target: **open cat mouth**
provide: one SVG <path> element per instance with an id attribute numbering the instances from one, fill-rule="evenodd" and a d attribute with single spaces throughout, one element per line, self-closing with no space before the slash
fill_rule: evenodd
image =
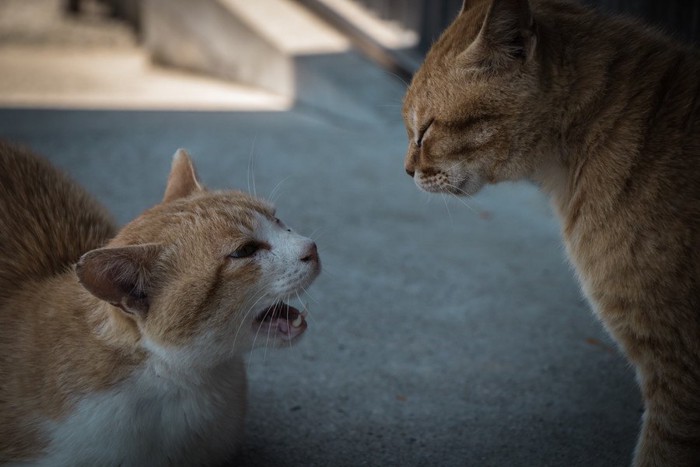
<path id="1" fill-rule="evenodd" d="M 279 302 L 261 311 L 256 317 L 254 321 L 260 328 L 265 327 L 270 331 L 276 331 L 283 339 L 291 341 L 302 334 L 306 330 L 307 326 L 305 318 L 306 313 L 301 311 L 294 307 L 282 302 Z"/>

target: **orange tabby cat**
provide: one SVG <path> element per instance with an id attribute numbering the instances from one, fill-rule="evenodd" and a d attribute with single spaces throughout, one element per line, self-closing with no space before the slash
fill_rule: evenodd
<path id="1" fill-rule="evenodd" d="M 321 270 L 315 244 L 284 226 L 267 203 L 237 191 L 206 191 L 199 183 L 189 156 L 182 150 L 175 155 L 163 202 L 147 211 L 118 232 L 101 208 L 83 191 L 46 162 L 24 150 L 0 143 L 0 216 L 4 222 L 0 236 L 0 461 L 30 465 L 216 465 L 233 456 L 242 438 L 246 398 L 246 377 L 242 354 L 255 345 L 272 341 L 288 345 L 307 329 L 303 314 L 281 302 L 310 284 Z"/>
<path id="2" fill-rule="evenodd" d="M 635 367 L 645 403 L 645 414 L 634 462 L 636 466 L 700 466 L 700 173 L 700 59 L 695 51 L 631 20 L 606 17 L 578 5 L 560 0 L 498 0 L 466 2 L 456 20 L 431 49 L 407 92 L 403 113 L 410 141 L 404 168 L 424 191 L 472 195 L 484 185 L 509 180 L 530 179 L 548 193 L 561 220 L 564 241 L 585 293 L 599 316 Z"/>

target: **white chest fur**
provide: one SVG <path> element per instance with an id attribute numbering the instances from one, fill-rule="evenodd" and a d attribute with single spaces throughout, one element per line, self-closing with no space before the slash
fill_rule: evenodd
<path id="1" fill-rule="evenodd" d="M 37 460 L 33 465 L 48 466 L 69 465 L 120 466 L 206 465 L 220 463 L 232 457 L 242 441 L 245 415 L 246 385 L 244 362 L 238 357 L 186 381 L 163 375 L 148 365 L 114 388 L 82 399 L 67 418 L 46 428 L 51 441 L 44 457 Z"/>

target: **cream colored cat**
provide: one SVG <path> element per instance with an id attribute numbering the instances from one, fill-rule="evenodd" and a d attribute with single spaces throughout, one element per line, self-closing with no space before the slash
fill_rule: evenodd
<path id="1" fill-rule="evenodd" d="M 230 459 L 241 445 L 246 405 L 246 375 L 242 355 L 252 347 L 272 343 L 290 345 L 307 329 L 303 314 L 281 301 L 308 286 L 321 270 L 315 243 L 291 231 L 276 218 L 270 204 L 236 191 L 206 191 L 198 181 L 190 158 L 182 149 L 176 153 L 163 201 L 117 232 L 106 215 L 87 194 L 43 160 L 17 147 L 0 144 L 0 217 L 5 222 L 0 233 L 0 451 L 0 463 L 49 466 L 68 465 L 110 466 L 215 465 Z"/>
<path id="2" fill-rule="evenodd" d="M 404 167 L 419 187 L 427 191 L 471 195 L 485 185 L 510 180 L 530 179 L 548 193 L 561 220 L 564 240 L 584 291 L 599 317 L 635 367 L 646 405 L 634 463 L 638 467 L 700 466 L 700 59 L 697 52 L 631 20 L 607 17 L 563 0 L 468 0 L 456 20 L 434 45 L 413 80 L 405 98 L 404 117 L 410 141 Z"/>

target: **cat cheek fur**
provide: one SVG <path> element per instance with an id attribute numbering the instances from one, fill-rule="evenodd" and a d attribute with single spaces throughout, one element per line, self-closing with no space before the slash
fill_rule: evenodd
<path id="1" fill-rule="evenodd" d="M 493 180 L 488 166 L 485 165 L 489 158 L 482 155 L 492 150 L 488 147 L 482 148 L 497 131 L 480 129 L 472 132 L 459 142 L 450 144 L 451 134 L 434 133 L 431 140 L 426 140 L 421 148 L 409 147 L 409 151 L 406 157 L 406 169 L 409 175 L 413 174 L 414 181 L 419 188 L 427 192 L 460 195 L 472 195 L 478 192 L 486 182 Z M 442 153 L 453 153 L 452 157 L 442 157 Z"/>
<path id="2" fill-rule="evenodd" d="M 159 342 L 181 345 L 188 345 L 201 334 L 221 335 L 221 341 L 226 341 L 225 336 L 233 330 L 241 328 L 247 312 L 253 305 L 253 297 L 260 298 L 261 279 L 262 275 L 259 266 L 247 260 L 244 264 L 234 264 L 233 260 L 222 258 L 218 267 L 203 271 L 199 274 L 177 279 L 178 283 L 173 288 L 176 292 L 171 293 L 160 302 L 153 305 L 158 305 L 158 322 L 152 323 L 153 334 L 160 336 Z M 244 352 L 246 343 L 245 338 L 234 341 L 230 340 L 223 345 L 219 352 L 226 356 L 230 351 Z M 176 320 L 172 319 L 170 311 L 178 309 L 196 310 L 196 312 L 184 314 Z M 214 346 L 210 345 L 211 350 L 214 351 Z"/>

